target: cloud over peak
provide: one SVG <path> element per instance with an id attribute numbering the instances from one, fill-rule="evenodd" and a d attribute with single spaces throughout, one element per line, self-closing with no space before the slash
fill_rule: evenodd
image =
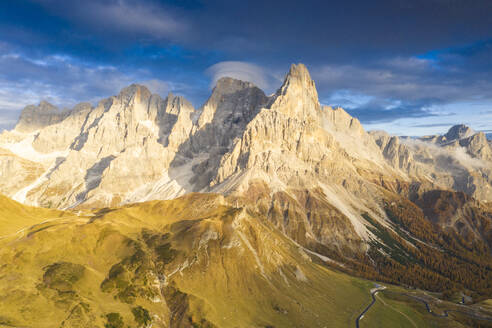
<path id="1" fill-rule="evenodd" d="M 253 83 L 261 89 L 267 92 L 271 92 L 273 88 L 277 87 L 274 84 L 279 82 L 274 76 L 263 68 L 257 65 L 251 63 L 239 61 L 224 61 L 213 65 L 206 70 L 206 72 L 211 78 L 211 87 L 213 87 L 221 77 L 229 77 Z"/>

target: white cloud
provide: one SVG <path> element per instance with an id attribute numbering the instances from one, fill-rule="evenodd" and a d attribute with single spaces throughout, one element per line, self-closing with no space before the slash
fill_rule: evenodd
<path id="1" fill-rule="evenodd" d="M 183 33 L 185 29 L 183 22 L 179 21 L 166 12 L 161 8 L 147 4 L 143 5 L 138 3 L 130 3 L 121 0 L 116 3 L 100 3 L 84 4 L 91 15 L 87 18 L 92 21 L 99 21 L 102 25 L 130 32 L 137 31 L 149 34 L 156 37 L 168 37 L 179 33 Z"/>
<path id="2" fill-rule="evenodd" d="M 81 23 L 89 27 L 97 28 L 103 31 L 110 31 L 114 33 L 124 33 L 139 34 L 155 38 L 165 38 L 172 39 L 179 38 L 185 34 L 188 30 L 188 26 L 183 19 L 178 19 L 169 9 L 154 3 L 130 0 L 104 1 L 83 1 L 85 2 L 58 0 L 35 0 L 50 10 L 77 23 Z"/>
<path id="3" fill-rule="evenodd" d="M 239 61 L 224 61 L 213 65 L 206 70 L 206 73 L 212 78 L 211 87 L 215 86 L 216 82 L 222 77 L 230 77 L 241 80 L 251 82 L 260 88 L 268 92 L 269 92 L 278 87 L 278 80 L 269 72 L 257 65 L 251 63 Z"/>
<path id="4" fill-rule="evenodd" d="M 170 92 L 172 87 L 171 86 L 169 82 L 164 81 L 156 79 L 152 79 L 150 80 L 143 81 L 138 83 L 144 85 L 153 93 L 158 94 L 162 96 L 164 96 Z"/>
<path id="5" fill-rule="evenodd" d="M 464 147 L 449 148 L 445 147 L 441 147 L 431 143 L 413 139 L 401 139 L 401 142 L 417 150 L 421 150 L 425 149 L 436 158 L 441 156 L 446 158 L 447 157 L 451 158 L 455 161 L 446 161 L 443 163 L 447 163 L 449 169 L 455 169 L 455 162 L 464 167 L 470 168 L 471 167 L 476 169 L 483 168 L 487 167 L 487 163 L 477 158 L 474 158 L 469 155 Z"/>

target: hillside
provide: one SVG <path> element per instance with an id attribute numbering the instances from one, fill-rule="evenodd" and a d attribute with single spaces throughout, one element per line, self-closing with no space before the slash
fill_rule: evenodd
<path id="1" fill-rule="evenodd" d="M 19 209 L 1 218 L 20 222 L 26 213 L 46 220 L 37 224 L 24 226 L 22 232 L 5 237 L 5 230 L 0 228 L 0 260 L 0 326 L 5 327 L 303 327 L 345 327 L 354 325 L 356 317 L 369 302 L 373 283 L 346 275 L 326 265 L 322 256 L 314 255 L 280 233 L 266 221 L 256 219 L 246 210 L 226 205 L 222 196 L 210 194 L 192 194 L 170 201 L 154 201 L 117 208 L 108 208 L 78 214 L 53 212 L 16 205 Z M 396 307 L 410 314 L 420 327 L 463 327 L 452 318 L 434 318 L 420 305 L 410 299 L 397 299 L 393 297 L 376 306 Z M 396 312 L 378 319 L 378 327 L 392 327 L 394 320 L 402 322 L 402 327 L 412 327 L 405 317 Z M 400 288 L 388 286 L 393 293 L 410 293 Z M 1 198 L 1 204 L 12 204 L 9 200 Z M 368 317 L 367 324 L 374 320 Z"/>
<path id="2" fill-rule="evenodd" d="M 27 226 L 21 233 L 1 239 L 0 258 L 4 264 L 0 268 L 0 323 L 13 326 L 59 327 L 102 327 L 104 323 L 121 320 L 131 327 L 147 326 L 151 321 L 154 327 L 175 327 L 198 326 L 209 327 L 290 326 L 323 327 L 328 321 L 342 328 L 367 300 L 371 284 L 333 271 L 312 260 L 302 248 L 283 236 L 268 224 L 252 218 L 246 211 L 224 205 L 223 197 L 215 195 L 192 194 L 172 201 L 157 201 L 86 213 L 82 216 L 50 214 L 39 208 L 39 217 L 47 218 L 45 222 Z M 21 220 L 31 209 L 26 207 L 26 212 L 15 211 L 2 219 Z"/>

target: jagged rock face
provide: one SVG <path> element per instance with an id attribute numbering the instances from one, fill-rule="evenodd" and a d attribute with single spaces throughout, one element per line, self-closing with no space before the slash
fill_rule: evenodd
<path id="1" fill-rule="evenodd" d="M 476 132 L 472 129 L 465 125 L 456 125 L 452 127 L 448 131 L 444 136 L 448 142 L 449 141 L 450 141 L 462 139 L 474 135 Z"/>
<path id="2" fill-rule="evenodd" d="M 32 147 L 38 152 L 43 153 L 51 153 L 57 151 L 63 151 L 69 148 L 80 133 L 83 125 L 88 114 L 93 109 L 91 105 L 87 103 L 83 103 L 78 105 L 69 113 L 63 121 L 63 128 L 60 128 L 60 124 L 52 124 L 42 129 L 36 134 L 32 143 Z"/>
<path id="3" fill-rule="evenodd" d="M 487 161 L 492 161 L 492 148 L 487 140 L 485 135 L 483 132 L 479 132 L 470 136 L 466 138 L 460 139 L 459 144 L 462 147 L 466 148 L 467 152 L 474 157 Z"/>
<path id="4" fill-rule="evenodd" d="M 24 108 L 22 112 L 18 123 L 15 129 L 24 132 L 30 132 L 62 121 L 65 117 L 69 115 L 69 112 L 63 112 L 59 111 L 57 107 L 43 100 L 38 106 L 31 105 Z"/>
<path id="5" fill-rule="evenodd" d="M 486 139 L 485 134 L 481 132 L 477 133 L 463 125 L 458 125 L 451 128 L 448 133 L 442 136 L 430 136 L 414 139 L 391 136 L 381 131 L 371 132 L 388 163 L 401 171 L 420 184 L 419 194 L 434 189 L 439 189 L 461 191 L 479 200 L 486 201 L 492 201 L 492 158 L 491 153 L 492 149 Z"/>
<path id="6" fill-rule="evenodd" d="M 252 176 L 265 176 L 269 184 L 283 190 L 287 186 L 304 188 L 315 180 L 340 183 L 356 171 L 357 159 L 351 156 L 343 141 L 346 138 L 339 138 L 341 131 L 361 137 L 366 134 L 356 120 L 349 120 L 341 111 L 326 107 L 322 109 L 317 100 L 317 92 L 304 65 L 293 65 L 282 86 L 272 98 L 269 105 L 261 110 L 251 122 L 246 126 L 241 138 L 236 142 L 232 151 L 223 156 L 221 166 L 212 184 L 221 184 L 235 175 L 250 171 Z M 374 141 L 367 136 L 368 143 L 376 149 Z M 339 116 L 344 116 L 340 121 L 335 120 Z M 373 163 L 363 163 L 369 166 Z M 376 165 L 372 165 L 377 170 Z"/>
<path id="7" fill-rule="evenodd" d="M 240 138 L 246 126 L 258 113 L 261 107 L 266 104 L 268 100 L 263 91 L 250 83 L 223 77 L 218 82 L 207 102 L 193 115 L 197 118 L 196 123 L 193 127 L 190 137 L 181 147 L 176 160 L 172 163 L 173 167 L 179 166 L 196 158 L 200 158 L 200 163 L 193 168 L 194 177 L 192 178 L 193 190 L 199 191 L 209 187 L 211 181 L 216 174 L 220 164 L 220 158 L 231 150 L 238 138 Z"/>
<path id="8" fill-rule="evenodd" d="M 399 138 L 395 137 L 390 137 L 388 136 L 386 140 L 378 140 L 376 144 L 381 144 L 385 143 L 386 145 L 383 150 L 383 154 L 388 160 L 392 166 L 402 169 L 409 169 L 413 158 L 408 148 L 404 145 L 400 144 Z"/>
<path id="9" fill-rule="evenodd" d="M 33 160 L 45 169 L 41 176 L 38 169 L 35 174 L 39 174 L 33 183 L 22 188 L 9 188 L 3 191 L 16 199 L 29 203 L 47 206 L 68 207 L 83 203 L 92 203 L 95 207 L 121 203 L 138 188 L 163 178 L 181 143 L 188 139 L 192 126 L 192 115 L 194 110 L 190 103 L 181 97 L 176 97 L 171 94 L 163 101 L 158 95 L 152 95 L 145 87 L 134 85 L 124 89 L 118 96 L 103 100 L 94 108 L 86 104 L 78 105 L 61 121 L 29 133 L 25 133 L 23 117 L 15 130 L 2 135 L 2 148 L 6 148 L 23 160 Z M 179 193 L 179 190 L 173 189 L 169 193 Z M 7 161 L 7 157 L 2 157 L 2 161 Z"/>
<path id="10" fill-rule="evenodd" d="M 318 100 L 318 96 L 314 81 L 312 80 L 306 67 L 302 64 L 294 65 L 291 66 L 290 70 L 285 79 L 283 84 L 272 99 L 271 104 L 269 108 L 275 111 L 281 112 L 287 116 L 298 119 L 309 121 L 320 121 L 321 113 L 321 107 Z"/>
<path id="11" fill-rule="evenodd" d="M 471 134 L 470 130 L 462 127 L 452 129 L 446 136 L 436 136 L 418 140 L 403 139 L 382 133 L 367 133 L 358 121 L 343 110 L 320 105 L 315 85 L 303 64 L 292 66 L 279 90 L 269 98 L 253 84 L 228 78 L 220 79 L 206 103 L 198 111 L 184 98 L 170 94 L 165 99 L 150 93 L 144 86 L 132 85 L 122 90 L 119 95 L 102 100 L 94 107 L 86 103 L 62 113 L 44 103 L 25 110 L 15 130 L 4 132 L 0 137 L 0 165 L 4 178 L 17 174 L 16 183 L 6 182 L 0 185 L 0 191 L 24 203 L 59 208 L 114 206 L 127 203 L 155 199 L 169 199 L 194 191 L 220 193 L 267 218 L 286 234 L 303 245 L 328 245 L 344 252 L 365 252 L 368 241 L 374 238 L 361 214 L 365 213 L 382 222 L 386 222 L 384 203 L 390 193 L 393 198 L 415 196 L 434 189 L 460 190 L 480 200 L 492 201 L 490 147 L 483 134 Z"/>

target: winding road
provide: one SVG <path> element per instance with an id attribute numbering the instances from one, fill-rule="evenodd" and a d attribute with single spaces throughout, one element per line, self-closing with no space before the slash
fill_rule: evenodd
<path id="1" fill-rule="evenodd" d="M 401 294 L 416 300 L 425 304 L 428 313 L 436 317 L 442 317 L 440 318 L 448 317 L 450 312 L 460 313 L 475 319 L 479 320 L 488 321 L 492 322 L 492 318 L 488 317 L 481 317 L 469 312 L 457 310 L 442 310 L 442 314 L 438 314 L 432 311 L 428 302 L 423 299 L 420 298 L 415 296 L 406 294 Z"/>
<path id="2" fill-rule="evenodd" d="M 407 294 L 400 294 L 423 303 L 425 306 L 428 313 L 435 317 L 443 318 L 448 317 L 450 312 L 460 313 L 477 320 L 480 320 L 492 322 L 492 318 L 479 316 L 472 313 L 466 311 L 454 310 L 442 310 L 442 314 L 440 314 L 433 312 L 428 302 L 425 300 L 419 297 Z M 368 311 L 376 302 L 376 296 L 379 291 L 386 289 L 386 286 L 378 286 L 370 290 L 371 293 L 372 302 L 365 308 L 361 314 L 357 317 L 355 322 L 356 328 L 360 328 L 360 321 Z"/>
<path id="3" fill-rule="evenodd" d="M 372 289 L 371 288 L 371 293 L 372 301 L 363 311 L 356 319 L 356 328 L 359 328 L 359 324 L 360 320 L 364 317 L 365 313 L 373 306 L 376 301 L 376 294 L 380 291 L 386 289 L 386 287 L 384 286 L 379 286 Z"/>

